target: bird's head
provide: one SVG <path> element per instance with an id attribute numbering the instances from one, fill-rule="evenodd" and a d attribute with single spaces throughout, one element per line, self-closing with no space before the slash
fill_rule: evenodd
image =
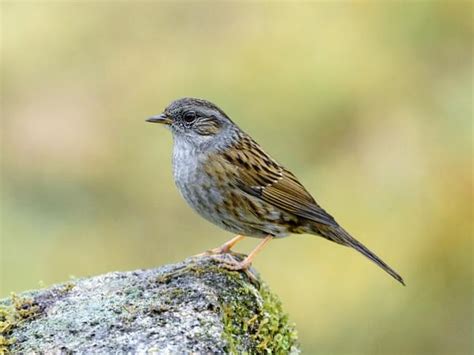
<path id="1" fill-rule="evenodd" d="M 221 141 L 227 134 L 231 132 L 235 126 L 228 116 L 218 107 L 209 101 L 193 98 L 182 98 L 172 102 L 161 114 L 150 117 L 146 122 L 159 123 L 166 125 L 172 132 L 175 140 L 183 140 L 196 147 L 201 147 L 217 140 Z"/>

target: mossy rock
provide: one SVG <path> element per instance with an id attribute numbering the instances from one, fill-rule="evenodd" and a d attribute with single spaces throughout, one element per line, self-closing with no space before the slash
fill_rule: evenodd
<path id="1" fill-rule="evenodd" d="M 258 276 L 254 280 L 244 273 L 229 271 L 223 268 L 210 257 L 189 258 L 175 265 L 166 265 L 156 269 L 127 272 L 116 272 L 87 279 L 82 279 L 42 290 L 26 292 L 8 299 L 0 300 L 0 353 L 49 352 L 67 353 L 72 351 L 82 353 L 138 352 L 171 353 L 185 353 L 282 354 L 299 352 L 295 327 L 289 321 L 278 299 Z"/>

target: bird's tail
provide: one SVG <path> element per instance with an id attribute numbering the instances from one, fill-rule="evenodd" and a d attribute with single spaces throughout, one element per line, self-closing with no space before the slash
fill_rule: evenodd
<path id="1" fill-rule="evenodd" d="M 335 242 L 342 245 L 349 246 L 353 248 L 368 258 L 384 270 L 395 279 L 403 285 L 405 285 L 403 278 L 387 264 L 360 242 L 354 238 L 346 231 L 340 226 L 335 227 L 332 226 L 328 228 L 318 228 L 318 234 L 322 235 L 325 238 Z"/>

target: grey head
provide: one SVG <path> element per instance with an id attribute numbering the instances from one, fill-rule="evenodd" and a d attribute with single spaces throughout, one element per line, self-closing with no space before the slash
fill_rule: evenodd
<path id="1" fill-rule="evenodd" d="M 194 98 L 182 98 L 174 101 L 166 107 L 163 113 L 153 116 L 146 120 L 148 122 L 165 124 L 172 132 L 175 144 L 184 145 L 197 150 L 208 150 L 213 147 L 216 148 L 232 140 L 238 132 L 238 128 L 224 112 L 214 104 L 206 100 Z"/>

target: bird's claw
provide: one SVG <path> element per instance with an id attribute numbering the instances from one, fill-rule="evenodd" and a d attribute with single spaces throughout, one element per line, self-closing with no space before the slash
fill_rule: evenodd
<path id="1" fill-rule="evenodd" d="M 212 259 L 213 259 L 219 262 L 221 266 L 228 270 L 233 271 L 240 271 L 244 272 L 251 282 L 258 285 L 259 283 L 257 278 L 254 273 L 250 269 L 251 263 L 246 262 L 245 259 L 241 261 L 236 256 L 241 258 L 246 256 L 239 253 L 226 253 L 224 254 L 217 254 L 211 255 Z"/>

